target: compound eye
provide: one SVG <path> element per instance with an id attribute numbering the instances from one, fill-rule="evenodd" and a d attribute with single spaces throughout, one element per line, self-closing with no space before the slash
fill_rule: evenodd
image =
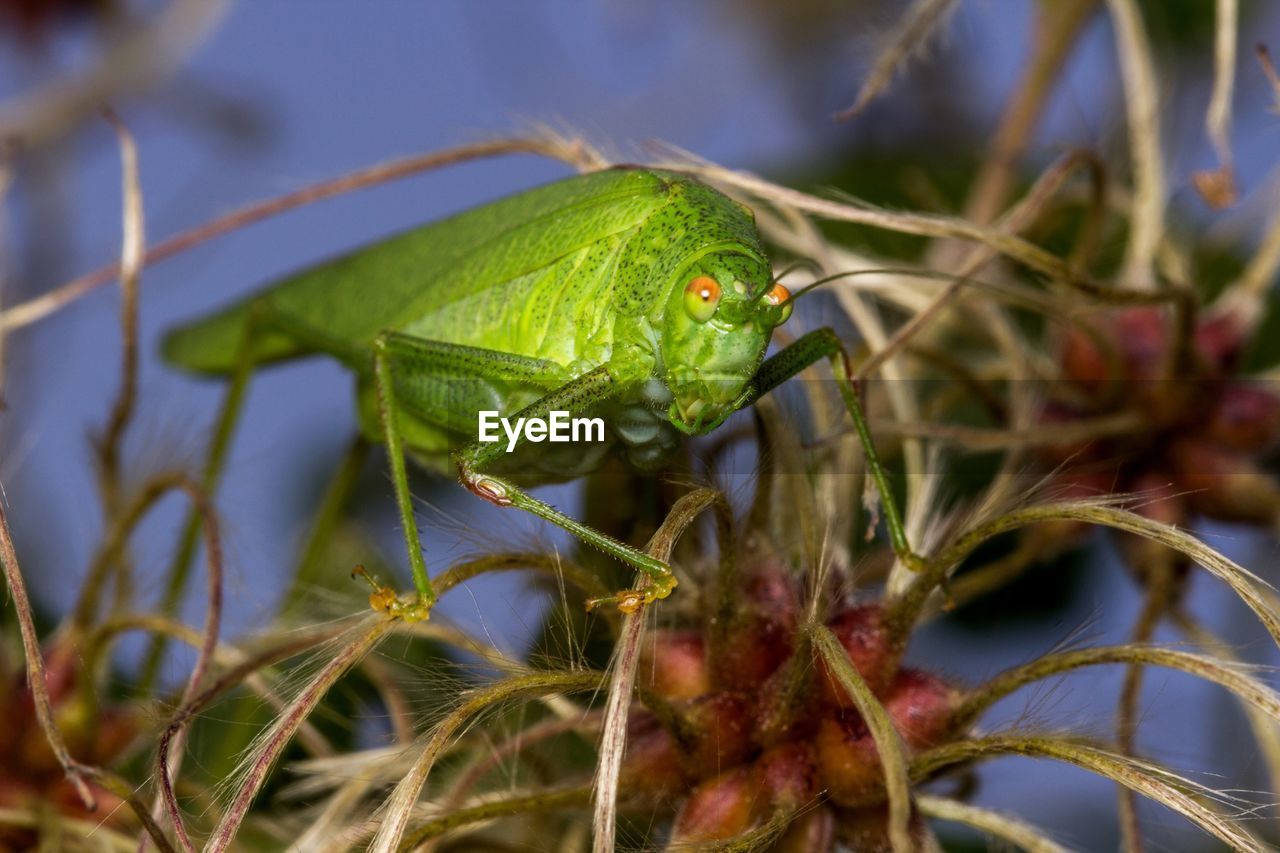
<path id="1" fill-rule="evenodd" d="M 762 301 L 771 308 L 781 306 L 781 312 L 776 325 L 782 325 L 791 316 L 793 305 L 790 292 L 780 283 L 776 283 L 762 296 Z"/>
<path id="2" fill-rule="evenodd" d="M 691 280 L 685 288 L 684 303 L 685 308 L 690 317 L 697 322 L 704 323 L 712 318 L 721 299 L 721 288 L 716 280 L 708 276 L 698 276 Z"/>

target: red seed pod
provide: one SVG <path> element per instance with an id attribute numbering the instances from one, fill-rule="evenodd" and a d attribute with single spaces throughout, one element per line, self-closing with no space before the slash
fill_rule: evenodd
<path id="1" fill-rule="evenodd" d="M 652 642 L 644 647 L 637 671 L 637 680 L 640 685 L 647 687 L 670 699 L 692 699 L 707 693 L 711 689 L 705 644 L 699 632 L 692 630 L 663 630 L 654 632 Z"/>
<path id="2" fill-rule="evenodd" d="M 961 693 L 943 680 L 924 671 L 904 669 L 897 674 L 884 705 L 905 744 L 912 749 L 924 749 L 945 742 L 953 733 L 955 708 Z"/>
<path id="3" fill-rule="evenodd" d="M 826 709 L 827 703 L 815 701 L 818 688 L 811 680 L 812 668 L 807 661 L 799 662 L 793 658 L 777 670 L 761 688 L 755 692 L 752 709 L 753 721 L 752 741 L 759 746 L 768 747 L 784 741 L 809 738 L 816 729 L 818 715 L 814 712 Z M 801 680 L 798 684 L 794 683 L 798 675 Z"/>
<path id="4" fill-rule="evenodd" d="M 752 748 L 751 736 L 752 720 L 746 695 L 727 692 L 717 692 L 692 700 L 685 710 L 685 722 L 693 740 L 687 751 L 687 766 L 696 778 L 704 778 L 709 774 L 742 762 L 749 754 Z"/>
<path id="5" fill-rule="evenodd" d="M 892 677 L 891 669 L 896 663 L 890 644 L 889 636 L 885 626 L 883 608 L 876 603 L 854 607 L 840 612 L 827 623 L 849 656 L 851 662 L 877 695 L 888 685 Z M 842 708 L 853 708 L 853 702 L 824 664 L 819 664 L 819 683 L 826 699 Z"/>
<path id="6" fill-rule="evenodd" d="M 623 782 L 627 789 L 640 792 L 656 801 L 683 793 L 691 787 L 692 781 L 685 769 L 682 750 L 675 739 L 652 714 L 641 709 L 633 709 L 628 720 L 628 738 L 621 773 Z"/>
<path id="7" fill-rule="evenodd" d="M 1247 452 L 1258 452 L 1272 447 L 1280 436 L 1280 398 L 1269 392 L 1263 385 L 1240 382 L 1224 383 L 1213 405 L 1205 435 L 1211 441 L 1228 449 Z"/>
<path id="8" fill-rule="evenodd" d="M 819 790 L 816 764 L 812 745 L 804 741 L 789 741 L 767 750 L 756 761 L 766 795 L 772 804 L 788 809 L 797 809 L 815 798 Z"/>
<path id="9" fill-rule="evenodd" d="M 726 689 L 749 691 L 758 690 L 791 654 L 793 633 L 780 622 L 767 615 L 748 611 L 740 615 L 712 647 L 712 678 L 714 686 Z"/>
<path id="10" fill-rule="evenodd" d="M 756 770 L 749 765 L 734 768 L 699 785 L 694 789 L 677 816 L 671 842 L 675 844 L 724 840 L 738 836 L 750 828 L 756 820 L 760 791 L 760 782 Z"/>
<path id="11" fill-rule="evenodd" d="M 849 716 L 843 718 L 827 717 L 820 722 L 815 741 L 815 756 L 819 779 L 831 800 L 842 806 L 863 805 L 883 793 L 883 773 L 874 741 L 860 718 Z"/>
<path id="12" fill-rule="evenodd" d="M 835 813 L 829 808 L 822 806 L 807 810 L 796 819 L 771 849 L 772 853 L 830 853 L 835 850 L 836 832 Z"/>

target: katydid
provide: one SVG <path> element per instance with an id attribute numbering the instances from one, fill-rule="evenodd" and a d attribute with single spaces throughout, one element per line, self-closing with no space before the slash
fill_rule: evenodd
<path id="1" fill-rule="evenodd" d="M 662 467 L 685 435 L 702 435 L 815 361 L 830 359 L 880 492 L 893 545 L 904 559 L 911 555 L 868 434 L 844 350 L 831 329 L 812 331 L 766 360 L 771 333 L 791 314 L 792 296 L 774 280 L 749 208 L 686 175 L 636 168 L 616 168 L 561 180 L 407 232 L 276 283 L 222 311 L 169 334 L 163 352 L 170 362 L 194 371 L 243 377 L 259 365 L 319 353 L 338 359 L 355 374 L 360 428 L 368 438 L 385 443 L 417 597 L 374 594 L 381 607 L 407 619 L 425 619 L 435 599 L 415 525 L 405 465 L 406 452 L 430 469 L 456 472 L 464 486 L 492 503 L 530 511 L 644 573 L 649 583 L 607 599 L 626 611 L 667 596 L 677 583 L 668 565 L 576 521 L 524 491 L 526 485 L 587 474 L 608 449 L 621 450 L 644 471 Z M 540 446 L 536 455 L 507 452 L 506 442 L 477 441 L 477 416 L 488 409 L 510 417 L 545 418 L 552 412 L 599 415 L 609 427 L 606 443 L 558 454 Z"/>

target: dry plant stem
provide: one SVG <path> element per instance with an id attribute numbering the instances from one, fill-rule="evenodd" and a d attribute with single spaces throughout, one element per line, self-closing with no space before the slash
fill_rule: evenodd
<path id="1" fill-rule="evenodd" d="M 443 809 L 450 810 L 460 807 L 471 790 L 490 772 L 501 765 L 504 760 L 524 750 L 529 746 L 562 734 L 574 732 L 586 735 L 598 731 L 601 726 L 603 715 L 597 711 L 584 712 L 578 719 L 547 719 L 524 729 L 501 743 L 496 745 L 463 773 L 443 801 Z"/>
<path id="2" fill-rule="evenodd" d="M 960 295 L 967 279 L 993 260 L 997 250 L 989 244 L 974 248 L 959 261 L 951 284 L 933 297 L 932 301 L 895 332 L 892 338 L 859 366 L 856 377 L 866 377 L 903 348 Z M 1011 239 L 1031 225 L 1073 172 L 1083 166 L 1093 171 L 1095 189 L 1099 186 L 1095 162 L 1087 152 L 1073 151 L 1062 157 L 1044 172 L 1023 198 L 994 225 L 995 232 Z M 1067 283 L 1099 291 L 1104 289 L 1073 273 L 1053 277 Z M 1055 263 L 1066 264 L 1055 257 Z"/>
<path id="3" fill-rule="evenodd" d="M 26 665 L 27 681 L 32 694 L 37 720 L 55 756 L 88 811 L 96 810 L 96 802 L 84 778 L 95 775 L 95 770 L 76 761 L 70 753 L 55 720 L 48 692 L 44 661 L 29 602 L 7 520 L 2 491 L 0 491 L 0 555 L 19 624 Z"/>
<path id="4" fill-rule="evenodd" d="M 512 815 L 558 809 L 587 807 L 591 802 L 592 786 L 585 785 L 576 787 L 503 797 L 467 807 L 451 808 L 446 813 L 419 826 L 406 836 L 398 849 L 402 851 L 413 850 L 424 842 L 437 837 L 453 829 L 479 822 Z"/>
<path id="5" fill-rule="evenodd" d="M 808 631 L 819 655 L 855 704 L 872 735 L 885 779 L 889 816 L 889 838 L 894 853 L 910 853 L 914 848 L 911 838 L 910 823 L 912 808 L 911 790 L 904 744 L 888 714 L 859 672 L 850 662 L 848 654 L 829 628 L 819 623 L 812 623 Z"/>
<path id="6" fill-rule="evenodd" d="M 837 121 L 848 121 L 860 114 L 874 99 L 887 89 L 895 74 L 906 62 L 913 53 L 921 51 L 932 34 L 943 25 L 948 13 L 955 4 L 956 0 L 916 0 L 901 16 L 885 47 L 877 56 L 853 104 L 832 117 Z"/>
<path id="7" fill-rule="evenodd" d="M 77 631 L 87 630 L 95 618 L 98 611 L 102 591 L 111 568 L 118 560 L 132 532 L 155 504 L 171 491 L 182 491 L 190 497 L 193 513 L 204 530 L 206 551 L 210 559 L 214 558 L 217 545 L 217 528 L 216 515 L 201 486 L 181 471 L 159 474 L 147 482 L 119 515 L 89 568 L 76 606 L 71 613 L 71 623 Z"/>
<path id="8" fill-rule="evenodd" d="M 1164 211 L 1167 193 L 1159 123 L 1159 91 L 1150 47 L 1136 0 L 1107 0 L 1114 26 L 1118 56 L 1125 90 L 1125 102 L 1134 184 L 1130 215 L 1130 233 L 1120 280 L 1127 286 L 1149 290 L 1156 286 L 1154 261 L 1159 243 L 1164 233 Z"/>
<path id="9" fill-rule="evenodd" d="M 1187 556 L 1231 587 L 1254 612 L 1276 642 L 1280 645 L 1280 617 L 1261 591 L 1268 586 L 1260 578 L 1193 537 L 1177 529 L 1150 520 L 1133 512 L 1095 502 L 1070 501 L 1018 509 L 974 526 L 956 537 L 934 557 L 928 559 L 925 569 L 905 591 L 890 602 L 887 622 L 891 636 L 899 642 L 909 634 L 930 596 L 962 560 L 983 542 L 996 535 L 1040 521 L 1069 520 L 1116 528 L 1163 544 Z"/>
<path id="10" fill-rule="evenodd" d="M 215 497 L 250 380 L 251 360 L 248 356 L 252 345 L 251 336 L 247 331 L 242 337 L 232 378 L 226 389 L 201 473 L 200 486 L 211 502 Z M 195 552 L 200 518 L 194 507 L 187 515 L 172 558 L 166 572 L 166 584 L 157 609 L 165 616 L 176 612 L 185 592 Z M 162 635 L 156 635 L 144 659 L 138 681 L 139 689 L 146 692 L 157 678 L 167 639 Z"/>
<path id="11" fill-rule="evenodd" d="M 1222 169 L 1229 170 L 1233 161 L 1230 138 L 1238 35 L 1238 0 L 1216 0 L 1215 12 L 1214 67 L 1214 85 L 1205 118 L 1206 131 L 1213 145 Z"/>
<path id="12" fill-rule="evenodd" d="M 192 700 L 203 681 L 218 644 L 222 607 L 222 554 L 216 517 L 200 488 L 190 481 L 183 481 L 176 486 L 187 492 L 203 521 L 207 555 L 208 593 L 205 622 L 196 660 L 180 699 L 180 705 L 184 705 Z M 175 756 L 161 769 L 162 791 L 172 792 L 168 780 L 177 776 L 180 770 L 184 731 L 180 729 L 174 735 Z M 190 840 L 187 836 L 175 803 L 166 798 L 164 804 L 170 807 L 169 817 L 184 849 L 193 849 Z M 146 837 L 139 840 L 139 853 L 145 849 Z M 162 803 L 158 801 L 152 809 L 160 815 Z"/>
<path id="13" fill-rule="evenodd" d="M 1267 770 L 1267 778 L 1271 791 L 1280 791 L 1280 726 L 1276 725 L 1274 717 L 1256 704 L 1245 700 L 1242 707 L 1248 718 Z M 1214 658 L 1226 665 L 1240 665 L 1235 650 L 1227 643 L 1206 629 L 1182 608 L 1176 608 L 1170 616 L 1170 621 L 1193 642 L 1209 651 Z"/>
<path id="14" fill-rule="evenodd" d="M 607 165 L 591 149 L 579 142 L 548 138 L 511 138 L 467 145 L 393 161 L 358 170 L 344 176 L 315 184 L 281 196 L 252 204 L 153 245 L 143 257 L 142 266 L 148 266 L 254 223 L 305 205 L 403 178 L 415 174 L 473 160 L 519 153 L 529 153 L 559 160 L 582 170 L 591 170 Z M 97 288 L 113 281 L 121 274 L 120 264 L 115 263 L 90 272 L 47 293 L 0 313 L 0 333 L 23 327 L 44 318 Z"/>
<path id="15" fill-rule="evenodd" d="M 175 620 L 149 613 L 140 613 L 117 616 L 98 624 L 84 641 L 85 671 L 94 671 L 108 651 L 111 640 L 121 633 L 137 630 L 165 634 L 198 650 L 202 644 L 203 633 Z M 252 671 L 237 671 L 246 686 L 277 710 L 282 710 L 287 704 L 262 676 Z M 304 749 L 314 755 L 328 755 L 334 752 L 319 731 L 308 723 L 299 730 L 298 739 Z M 238 665 L 257 658 L 249 658 L 234 647 L 223 645 L 215 649 L 214 662 Z M 333 636 L 334 631 L 326 631 L 316 643 Z M 252 669 L 260 668 L 265 664 L 257 663 Z M 290 647 L 296 646 L 297 641 L 292 641 Z"/>
<path id="16" fill-rule="evenodd" d="M 956 445 L 971 451 L 1040 447 L 1093 440 L 1111 436 L 1134 435 L 1148 428 L 1148 424 L 1135 414 L 1126 412 L 1113 415 L 1083 418 L 1076 422 L 1019 430 L 962 426 L 946 423 L 919 422 L 913 423 L 879 420 L 868 422 L 876 435 L 893 435 L 919 437 Z M 843 435 L 851 430 L 842 430 Z"/>
<path id="17" fill-rule="evenodd" d="M 327 628 L 289 640 L 245 659 L 221 675 L 198 695 L 188 701 L 177 711 L 160 739 L 157 760 L 158 768 L 168 767 L 168 752 L 174 738 L 194 715 L 206 707 L 219 696 L 242 683 L 248 684 L 256 673 L 273 664 L 300 654 L 334 638 L 341 632 L 337 629 Z M 161 784 L 172 784 L 163 772 L 161 778 Z M 140 622 L 147 617 L 139 617 Z"/>
<path id="18" fill-rule="evenodd" d="M 1029 853 L 1067 853 L 1067 849 L 1044 835 L 1040 830 L 1021 820 L 1001 813 L 968 804 L 955 799 L 928 794 L 916 794 L 916 804 L 921 813 L 929 817 L 963 824 L 986 833 L 1003 842 L 1015 845 Z"/>
<path id="19" fill-rule="evenodd" d="M 1280 722 L 1280 694 L 1259 680 L 1211 656 L 1154 646 L 1128 644 L 1085 648 L 1047 654 L 1001 673 L 984 684 L 970 690 L 955 707 L 955 722 L 958 727 L 970 727 L 993 705 L 1024 687 L 1087 667 L 1110 664 L 1152 666 L 1174 669 L 1219 685 L 1275 722 Z"/>
<path id="20" fill-rule="evenodd" d="M 1272 216 L 1260 244 L 1240 275 L 1221 296 L 1214 308 L 1232 312 L 1251 328 L 1256 328 L 1265 313 L 1266 301 L 1280 271 L 1280 209 Z"/>
<path id="21" fill-rule="evenodd" d="M 1097 746 L 1076 740 L 1050 736 L 1010 733 L 961 740 L 922 752 L 911 762 L 911 775 L 916 781 L 929 778 L 945 767 L 1009 755 L 1052 759 L 1075 765 L 1130 787 L 1142 795 L 1183 815 L 1236 850 L 1262 853 L 1267 849 L 1234 821 L 1202 804 L 1199 798 L 1213 793 L 1194 783 L 1149 763 L 1129 759 Z"/>
<path id="22" fill-rule="evenodd" d="M 613 659 L 594 786 L 595 792 L 592 828 L 594 853 L 612 853 L 615 845 L 617 798 L 621 768 L 625 752 L 628 714 L 634 691 L 636 673 L 648 614 L 642 605 L 625 616 Z M 654 534 L 646 550 L 649 555 L 665 563 L 669 561 L 675 543 L 688 526 L 707 508 L 717 507 L 721 536 L 727 536 L 727 505 L 718 491 L 702 488 L 684 495 L 676 502 L 659 528 Z M 719 543 L 724 567 L 724 556 L 732 550 L 728 538 L 722 538 Z M 638 589 L 648 583 L 641 577 Z"/>
<path id="23" fill-rule="evenodd" d="M 890 231 L 927 237 L 960 239 L 980 243 L 1007 257 L 1051 278 L 1072 281 L 1080 278 L 1067 263 L 1053 254 L 1025 240 L 988 227 L 976 225 L 961 218 L 926 214 L 892 212 L 853 202 L 843 202 L 825 199 L 775 184 L 752 175 L 712 166 L 692 167 L 673 162 L 663 167 L 700 175 L 714 182 L 738 188 L 758 198 L 806 212 L 824 219 L 847 222 Z"/>
<path id="24" fill-rule="evenodd" d="M 965 208 L 965 218 L 982 225 L 992 221 L 1004 206 L 1016 179 L 1018 165 L 1024 155 L 1049 95 L 1052 91 L 1079 36 L 1097 6 L 1097 0 L 1053 0 L 1037 4 L 1035 28 L 1028 64 L 1006 104 L 982 165 L 973 182 Z"/>
<path id="25" fill-rule="evenodd" d="M 1172 604 L 1176 589 L 1177 557 L 1173 552 L 1163 551 L 1153 559 L 1151 565 L 1138 567 L 1145 585 L 1145 599 L 1131 632 L 1130 643 L 1138 645 L 1149 643 L 1162 618 Z M 1135 756 L 1138 714 L 1143 682 L 1144 666 L 1135 662 L 1127 668 L 1121 690 L 1116 721 L 1118 751 L 1125 756 Z M 1137 794 L 1121 784 L 1118 790 L 1118 810 L 1124 849 L 1130 853 L 1140 853 L 1144 848 L 1137 808 Z"/>
<path id="26" fill-rule="evenodd" d="M 137 146 L 132 134 L 114 112 L 106 110 L 103 115 L 116 133 L 119 140 L 123 177 L 123 237 L 120 263 L 122 354 L 121 386 L 110 415 L 108 424 L 98 445 L 99 460 L 105 500 L 109 513 L 114 511 L 120 487 L 119 461 L 121 445 L 135 407 L 138 364 L 138 293 L 142 257 L 145 245 L 143 204 L 140 184 Z"/>
<path id="27" fill-rule="evenodd" d="M 94 770 L 94 776 L 97 783 L 128 804 L 152 841 L 161 853 L 175 853 L 174 848 L 143 802 L 135 794 L 135 786 L 122 778 L 103 770 Z"/>
<path id="28" fill-rule="evenodd" d="M 411 819 L 414 808 L 432 766 L 461 727 L 476 714 L 486 709 L 514 699 L 548 694 L 598 690 L 603 684 L 603 673 L 589 671 L 567 672 L 535 672 L 510 678 L 490 686 L 471 691 L 457 708 L 435 726 L 409 772 L 399 781 L 384 807 L 382 822 L 370 847 L 371 853 L 390 853 L 398 848 Z"/>
<path id="29" fill-rule="evenodd" d="M 395 620 L 381 616 L 369 616 L 354 637 L 336 653 L 314 677 L 254 748 L 236 794 L 204 848 L 211 853 L 220 853 L 229 847 L 269 771 L 302 722 L 306 719 L 334 683 L 389 631 Z M 180 824 L 181 816 L 167 774 L 161 773 L 166 801 L 175 818 L 175 825 Z M 185 720 L 185 715 L 180 715 L 174 721 Z"/>
<path id="30" fill-rule="evenodd" d="M 617 811 L 617 799 L 621 769 L 625 753 L 628 716 L 648 613 L 643 606 L 625 616 L 611 667 L 611 675 L 593 789 L 592 853 L 612 853 L 615 846 Z"/>

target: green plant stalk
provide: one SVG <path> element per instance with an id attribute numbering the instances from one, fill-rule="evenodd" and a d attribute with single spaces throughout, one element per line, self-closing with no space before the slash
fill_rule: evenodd
<path id="1" fill-rule="evenodd" d="M 910 782 L 905 747 L 890 717 L 865 680 L 849 660 L 848 654 L 830 629 L 823 624 L 810 625 L 809 631 L 819 655 L 854 702 L 873 737 L 880 763 L 884 773 L 889 815 L 889 837 L 894 853 L 910 853 L 914 848 L 910 832 L 912 806 Z"/>

